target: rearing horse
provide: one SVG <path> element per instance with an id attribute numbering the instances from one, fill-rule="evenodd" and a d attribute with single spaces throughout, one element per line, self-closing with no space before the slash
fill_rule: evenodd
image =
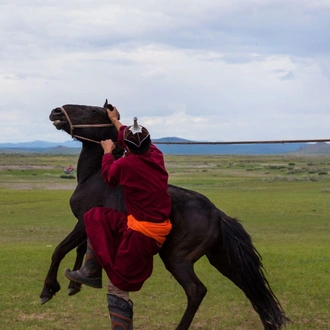
<path id="1" fill-rule="evenodd" d="M 194 263 L 205 255 L 213 266 L 243 291 L 260 317 L 265 330 L 278 330 L 285 326 L 288 320 L 278 300 L 274 294 L 264 274 L 260 255 L 252 243 L 251 238 L 240 223 L 217 208 L 209 199 L 197 192 L 170 185 L 168 189 L 172 200 L 172 210 L 170 216 L 173 228 L 159 252 L 161 258 L 166 268 L 184 289 L 188 302 L 183 317 L 175 330 L 187 330 L 191 323 L 206 293 L 207 289 L 194 272 Z M 106 139 L 117 140 L 117 132 L 108 117 L 105 109 L 108 105 L 107 100 L 103 107 L 79 105 L 66 105 L 53 109 L 49 117 L 57 129 L 64 131 L 82 142 L 82 150 L 78 160 L 77 173 L 78 184 L 70 200 L 71 209 L 78 221 L 71 233 L 57 246 L 52 256 L 52 261 L 40 296 L 42 305 L 50 300 L 60 289 L 60 285 L 57 280 L 58 269 L 61 261 L 69 251 L 77 247 L 77 255 L 73 270 L 77 270 L 81 267 L 86 249 L 86 235 L 84 225 L 83 214 L 93 207 L 103 206 L 125 211 L 121 187 L 111 188 L 103 181 L 101 174 L 101 165 L 103 150 L 99 142 Z M 69 282 L 69 295 L 73 295 L 80 291 L 81 285 L 74 282 Z M 118 148 L 117 158 L 121 156 L 123 151 Z"/>

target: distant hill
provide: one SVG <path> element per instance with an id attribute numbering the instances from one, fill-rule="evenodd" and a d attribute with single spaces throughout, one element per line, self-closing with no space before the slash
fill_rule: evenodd
<path id="1" fill-rule="evenodd" d="M 191 140 L 183 139 L 184 138 L 172 137 L 165 137 L 163 138 L 155 139 L 151 140 L 155 143 L 158 142 L 192 142 Z"/>
<path id="2" fill-rule="evenodd" d="M 76 140 L 72 140 L 63 142 L 54 142 L 40 141 L 36 141 L 16 143 L 0 143 L 0 152 L 5 153 L 37 153 L 58 154 L 79 154 L 81 150 L 82 143 Z"/>
<path id="3" fill-rule="evenodd" d="M 169 142 L 193 142 L 193 141 L 175 137 L 165 137 L 158 139 L 153 139 L 153 143 L 161 142 L 162 144 L 158 144 L 159 149 L 165 154 L 229 154 L 238 155 L 242 154 L 261 155 L 294 153 L 303 154 L 330 154 L 330 144 L 326 143 L 317 143 L 313 144 L 301 143 L 271 144 L 244 144 L 240 145 L 220 144 L 215 145 L 209 144 L 163 144 Z M 80 154 L 82 143 L 76 140 L 69 140 L 71 141 L 59 142 L 36 141 L 17 143 L 0 143 L 0 153 L 36 153 L 59 154 Z"/>
<path id="4" fill-rule="evenodd" d="M 292 153 L 306 145 L 306 144 L 251 144 L 234 145 L 226 144 L 219 144 L 215 145 L 209 144 L 174 145 L 162 144 L 158 146 L 164 154 L 231 154 L 235 155 L 246 154 L 256 155 L 261 154 L 279 154 Z"/>
<path id="5" fill-rule="evenodd" d="M 37 140 L 35 141 L 28 142 L 10 143 L 0 143 L 0 149 L 24 149 L 24 148 L 28 149 L 39 148 L 37 149 L 44 148 L 51 148 L 60 146 L 72 148 L 81 148 L 81 142 L 77 140 L 71 140 L 63 142 L 53 142 L 41 141 Z"/>
<path id="6" fill-rule="evenodd" d="M 317 142 L 319 143 L 305 145 L 298 149 L 296 152 L 302 154 L 330 154 L 330 144 L 323 142 Z"/>

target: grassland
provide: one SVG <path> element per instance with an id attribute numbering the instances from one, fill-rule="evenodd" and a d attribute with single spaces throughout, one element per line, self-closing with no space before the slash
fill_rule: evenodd
<path id="1" fill-rule="evenodd" d="M 293 323 L 287 326 L 291 330 L 330 330 L 330 212 L 329 208 L 330 190 L 330 156 L 287 156 L 165 156 L 171 183 L 203 193 L 221 209 L 228 214 L 241 220 L 262 256 L 268 279 L 273 289 Z M 0 154 L 0 256 L 1 272 L 0 329 L 34 329 L 87 329 L 109 329 L 105 290 L 85 288 L 77 296 L 69 297 L 66 289 L 68 282 L 63 274 L 64 268 L 73 266 L 74 251 L 68 254 L 61 264 L 59 279 L 63 289 L 46 305 L 40 305 L 39 297 L 54 248 L 71 230 L 76 222 L 71 213 L 68 202 L 75 185 L 75 179 L 63 178 L 63 168 L 69 164 L 76 166 L 77 156 L 63 155 L 52 156 L 11 154 Z M 202 258 L 195 266 L 196 273 L 208 288 L 208 292 L 190 329 L 262 330 L 258 317 L 243 293 L 211 267 L 206 259 Z M 135 330 L 161 330 L 174 329 L 183 314 L 186 304 L 185 295 L 180 286 L 164 268 L 160 260 L 156 256 L 154 272 L 141 291 L 131 295 L 134 305 Z"/>

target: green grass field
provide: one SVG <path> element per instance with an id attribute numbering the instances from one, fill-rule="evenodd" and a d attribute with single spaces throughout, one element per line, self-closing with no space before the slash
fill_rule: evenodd
<path id="1" fill-rule="evenodd" d="M 303 330 L 330 330 L 330 216 L 329 204 L 330 196 L 330 156 L 287 156 L 166 156 L 167 168 L 170 174 L 170 183 L 203 193 L 218 207 L 229 215 L 240 219 L 263 258 L 268 280 L 292 322 L 287 328 Z M 69 199 L 75 186 L 75 180 L 63 178 L 63 168 L 69 164 L 76 166 L 77 156 L 58 156 L 0 154 L 0 224 L 1 228 L 0 249 L 1 278 L 0 283 L 0 329 L 45 329 L 49 330 L 56 329 L 110 329 L 106 300 L 106 291 L 84 287 L 81 293 L 71 297 L 67 295 L 68 280 L 64 277 L 64 268 L 72 268 L 75 251 L 70 252 L 62 262 L 58 278 L 62 289 L 53 299 L 44 305 L 40 304 L 39 297 L 54 248 L 71 230 L 76 223 L 69 206 Z M 263 329 L 258 318 L 244 294 L 213 268 L 203 257 L 196 265 L 195 269 L 198 276 L 208 288 L 208 292 L 192 324 L 191 329 L 259 330 Z M 130 294 L 134 304 L 134 330 L 165 330 L 175 329 L 186 307 L 186 297 L 181 287 L 166 270 L 157 255 L 153 274 L 140 292 Z"/>

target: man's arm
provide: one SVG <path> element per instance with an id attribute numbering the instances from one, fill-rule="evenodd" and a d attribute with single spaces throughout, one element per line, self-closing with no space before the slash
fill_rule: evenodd
<path id="1" fill-rule="evenodd" d="M 116 166 L 116 162 L 112 154 L 110 153 L 106 153 L 103 155 L 102 162 L 102 177 L 105 182 L 109 185 L 113 187 L 114 187 L 118 184 L 119 176 L 118 167 Z"/>

